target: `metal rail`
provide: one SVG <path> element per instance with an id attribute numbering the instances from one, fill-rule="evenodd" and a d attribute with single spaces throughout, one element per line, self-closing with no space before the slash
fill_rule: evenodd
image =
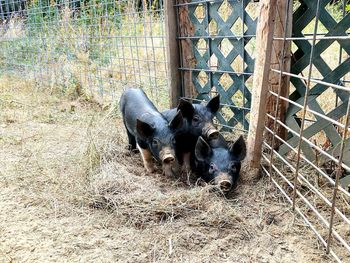
<path id="1" fill-rule="evenodd" d="M 309 41 L 308 65 L 306 75 L 292 73 L 281 69 L 286 55 L 283 51 L 279 63 L 280 69 L 270 69 L 270 74 L 279 74 L 278 91 L 269 90 L 269 95 L 274 97 L 275 103 L 274 113 L 267 113 L 266 117 L 273 121 L 273 125 L 265 128 L 266 132 L 271 135 L 272 139 L 263 143 L 267 153 L 263 153 L 263 160 L 267 165 L 262 164 L 262 169 L 292 206 L 294 210 L 308 225 L 325 248 L 326 252 L 331 254 L 337 262 L 342 262 L 350 251 L 350 247 L 348 237 L 338 229 L 338 225 L 350 225 L 350 208 L 348 203 L 350 192 L 339 183 L 345 171 L 350 171 L 350 167 L 344 163 L 345 146 L 348 140 L 348 134 L 350 118 L 350 106 L 349 99 L 344 100 L 345 96 L 342 97 L 342 103 L 346 103 L 346 112 L 342 118 L 335 119 L 330 115 L 308 108 L 308 102 L 319 95 L 311 92 L 311 83 L 328 87 L 350 94 L 350 87 L 345 86 L 348 82 L 344 76 L 340 83 L 329 82 L 329 78 L 320 79 L 312 77 L 315 57 L 315 46 L 324 41 L 350 41 L 350 36 L 345 33 L 338 36 L 331 33 L 317 33 L 320 18 L 324 22 L 320 16 L 324 6 L 321 0 L 316 0 L 314 8 L 313 33 L 297 37 L 275 36 L 272 41 L 281 41 L 290 45 L 292 41 Z M 304 136 L 307 112 L 326 121 L 336 129 L 341 137 L 339 150 L 336 157 L 331 155 L 321 146 Z M 303 100 L 301 104 L 287 97 L 281 95 L 281 85 L 282 75 L 302 80 L 305 87 L 304 93 L 300 95 Z M 281 101 L 297 107 L 300 111 L 295 118 L 300 118 L 299 129 L 295 130 L 288 126 L 284 120 L 278 119 Z M 315 162 L 302 152 L 305 145 L 314 150 L 316 155 L 322 155 L 324 162 L 333 161 L 337 168 L 333 171 L 337 175 L 333 178 L 321 168 L 319 163 Z M 297 146 L 291 146 L 288 137 L 283 138 L 277 133 L 277 127 L 281 127 L 297 139 Z M 327 182 L 319 185 L 310 180 L 304 169 L 308 169 L 314 178 L 322 178 Z M 280 153 L 276 145 L 276 139 L 280 145 L 287 146 L 290 156 Z M 342 46 L 339 50 L 339 65 L 345 62 Z M 280 19 L 279 23 L 283 23 L 285 30 L 288 26 L 287 17 L 282 18 L 276 17 Z M 283 171 L 285 165 L 290 170 L 289 175 Z M 337 94 L 336 99 L 335 107 L 339 107 Z M 331 101 L 327 101 L 327 106 L 332 106 Z M 315 200 L 322 200 L 322 206 Z M 343 17 L 347 14 L 343 8 Z M 302 168 L 302 162 L 306 164 Z M 328 109 L 330 114 L 333 111 Z M 309 211 L 313 212 L 312 216 Z"/>

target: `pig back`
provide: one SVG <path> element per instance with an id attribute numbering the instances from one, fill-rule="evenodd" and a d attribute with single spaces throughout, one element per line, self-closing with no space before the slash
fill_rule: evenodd
<path id="1" fill-rule="evenodd" d="M 165 119 L 159 112 L 152 102 L 149 99 L 142 89 L 134 88 L 127 88 L 122 95 L 120 101 L 120 107 L 123 117 L 124 122 L 128 130 L 134 135 L 136 135 L 136 123 L 137 119 L 141 120 L 154 125 L 162 125 L 167 124 Z"/>

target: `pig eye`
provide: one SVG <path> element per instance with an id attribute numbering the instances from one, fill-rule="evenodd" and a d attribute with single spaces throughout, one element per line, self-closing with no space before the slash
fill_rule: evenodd
<path id="1" fill-rule="evenodd" d="M 213 173 L 215 170 L 215 164 L 211 163 L 209 167 L 209 173 Z"/>
<path id="2" fill-rule="evenodd" d="M 174 138 L 171 139 L 172 144 L 176 144 L 176 139 Z"/>
<path id="3" fill-rule="evenodd" d="M 233 163 L 231 163 L 229 167 L 229 168 L 234 174 L 237 170 L 236 165 Z"/>
<path id="4" fill-rule="evenodd" d="M 159 144 L 158 140 L 154 139 L 152 141 L 152 146 L 156 148 L 160 145 Z"/>
<path id="5" fill-rule="evenodd" d="M 194 116 L 193 118 L 193 122 L 195 122 L 196 123 L 200 121 L 198 120 L 200 120 L 198 116 Z"/>

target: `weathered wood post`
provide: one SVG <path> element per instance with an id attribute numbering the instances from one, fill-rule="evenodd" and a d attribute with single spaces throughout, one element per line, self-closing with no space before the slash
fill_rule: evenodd
<path id="1" fill-rule="evenodd" d="M 256 56 L 254 74 L 252 93 L 252 99 L 250 117 L 250 124 L 247 143 L 247 157 L 244 165 L 246 173 L 245 180 L 250 180 L 256 178 L 259 172 L 262 150 L 263 137 L 266 113 L 266 105 L 268 89 L 271 58 L 275 16 L 277 0 L 260 0 L 260 11 L 256 34 Z"/>
<path id="2" fill-rule="evenodd" d="M 178 0 L 177 3 L 181 6 L 174 6 L 175 1 L 171 0 L 165 0 L 166 27 L 167 47 L 169 80 L 170 82 L 170 92 L 171 106 L 173 107 L 177 106 L 179 96 L 192 97 L 196 94 L 194 85 L 192 79 L 192 71 L 195 67 L 196 61 L 194 57 L 192 40 L 185 37 L 189 37 L 194 36 L 194 31 L 195 29 L 189 17 L 189 11 L 187 3 L 191 0 Z M 178 36 L 184 38 L 177 39 Z M 179 68 L 183 68 L 180 72 Z"/>
<path id="3" fill-rule="evenodd" d="M 193 73 L 192 69 L 194 69 L 197 62 L 194 55 L 193 50 L 193 43 L 192 39 L 186 38 L 187 37 L 193 37 L 195 33 L 195 27 L 190 19 L 189 11 L 189 7 L 186 3 L 192 2 L 192 0 L 177 0 L 178 4 L 183 6 L 179 7 L 178 14 L 179 31 L 178 33 L 180 37 L 184 37 L 180 41 L 180 47 L 181 67 L 185 70 L 182 70 L 182 82 L 183 88 L 182 86 L 183 93 L 182 95 L 190 98 L 195 97 L 197 93 L 193 83 Z"/>
<path id="4" fill-rule="evenodd" d="M 165 0 L 165 28 L 166 34 L 168 67 L 167 65 L 168 73 L 169 85 L 170 107 L 176 107 L 179 99 L 181 95 L 181 78 L 179 69 L 180 65 L 180 56 L 178 43 L 177 38 L 177 21 L 176 8 L 174 5 L 175 2 L 171 0 Z"/>
<path id="5" fill-rule="evenodd" d="M 274 31 L 274 36 L 279 39 L 274 41 L 271 57 L 271 68 L 274 69 L 289 72 L 291 64 L 291 41 L 283 41 L 284 36 L 285 38 L 291 37 L 292 33 L 293 1 L 279 0 L 277 2 L 277 10 Z M 282 97 L 288 98 L 289 94 L 290 77 L 286 75 L 281 75 L 275 72 L 271 72 L 269 79 L 269 89 Z M 277 119 L 283 122 L 285 121 L 285 115 L 287 110 L 288 104 L 287 102 L 281 99 L 277 102 L 277 97 L 268 92 L 267 99 L 266 111 L 273 116 L 277 115 Z M 274 120 L 268 118 L 266 122 L 266 126 L 275 131 L 278 136 L 283 139 L 286 139 L 287 133 L 286 129 L 277 123 L 275 128 L 274 125 Z M 272 136 L 269 132 L 265 132 L 265 139 L 270 146 L 272 142 Z M 281 143 L 278 139 L 274 139 L 274 148 L 276 149 Z M 278 105 L 278 110 L 276 113 L 276 102 Z M 287 6 L 289 1 L 289 6 Z M 285 25 L 287 21 L 287 26 Z"/>

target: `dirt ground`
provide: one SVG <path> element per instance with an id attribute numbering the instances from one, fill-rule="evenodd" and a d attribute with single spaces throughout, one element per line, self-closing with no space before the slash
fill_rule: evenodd
<path id="1" fill-rule="evenodd" d="M 189 187 L 184 178 L 166 178 L 160 174 L 148 175 L 144 173 L 140 157 L 127 151 L 124 129 L 118 116 L 109 109 L 85 98 L 76 98 L 53 90 L 49 91 L 37 90 L 29 83 L 11 80 L 15 85 L 6 85 L 6 80 L 0 83 L 0 262 L 239 262 L 328 262 L 333 261 L 325 255 L 315 237 L 300 219 L 296 218 L 277 190 L 273 188 L 267 179 L 263 178 L 254 185 L 239 184 L 238 189 L 226 197 L 212 191 L 211 186 L 197 186 L 194 179 Z"/>

